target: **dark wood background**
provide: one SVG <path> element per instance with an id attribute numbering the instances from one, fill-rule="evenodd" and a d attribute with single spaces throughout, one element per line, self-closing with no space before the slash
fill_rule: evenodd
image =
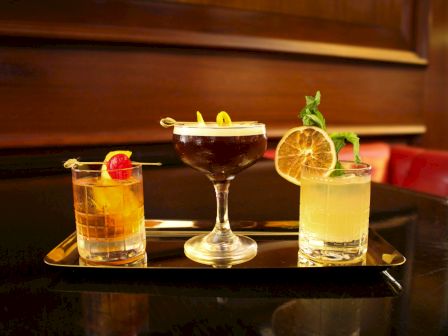
<path id="1" fill-rule="evenodd" d="M 359 132 L 389 138 L 400 137 L 423 146 L 448 149 L 448 140 L 444 133 L 448 124 L 447 43 L 448 2 L 443 0 L 343 1 L 277 1 L 212 1 L 189 0 L 167 1 L 49 1 L 13 1 L 0 3 L 0 148 L 7 151 L 70 146 L 86 146 L 164 143 L 170 141 L 170 131 L 159 127 L 159 119 L 167 115 L 179 120 L 192 120 L 197 109 L 209 120 L 213 120 L 217 112 L 225 109 L 236 119 L 264 121 L 268 127 L 268 134 L 273 140 L 298 123 L 297 116 L 305 97 L 320 89 L 323 95 L 322 109 L 332 127 L 352 127 Z"/>

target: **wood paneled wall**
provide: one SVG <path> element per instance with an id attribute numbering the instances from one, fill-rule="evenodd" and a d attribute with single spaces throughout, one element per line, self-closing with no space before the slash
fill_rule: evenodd
<path id="1" fill-rule="evenodd" d="M 425 81 L 423 90 L 425 94 L 424 105 L 424 121 L 427 126 L 427 131 L 422 140 L 421 144 L 427 147 L 448 150 L 448 52 L 448 1 L 440 0 L 432 0 L 432 22 L 430 35 L 429 52 L 429 65 L 425 72 Z"/>
<path id="2" fill-rule="evenodd" d="M 432 65 L 426 66 L 425 27 L 425 10 L 420 11 L 423 2 L 408 0 L 393 1 L 397 8 L 390 15 L 400 16 L 401 24 L 377 26 L 367 23 L 331 21 L 327 18 L 302 18 L 296 13 L 289 15 L 259 11 L 249 13 L 243 10 L 171 2 L 107 1 L 84 1 L 9 2 L 0 6 L 0 148 L 13 148 L 165 142 L 170 140 L 170 132 L 159 127 L 159 119 L 167 115 L 180 120 L 192 120 L 197 109 L 211 121 L 220 110 L 226 110 L 236 119 L 266 121 L 270 137 L 278 137 L 287 129 L 298 124 L 297 115 L 304 102 L 303 95 L 313 94 L 319 88 L 323 95 L 322 109 L 329 125 L 359 127 L 372 126 L 384 135 L 407 133 L 411 140 L 425 129 L 425 109 L 431 99 L 425 94 L 427 85 L 434 85 L 428 77 Z M 267 19 L 272 26 L 262 29 L 259 19 Z M 225 22 L 240 22 L 230 30 L 225 27 Z M 309 25 L 310 33 L 297 29 Z M 288 27 L 298 28 L 288 34 Z M 245 28 L 246 21 L 255 24 Z M 308 40 L 302 36 L 315 34 Z"/>

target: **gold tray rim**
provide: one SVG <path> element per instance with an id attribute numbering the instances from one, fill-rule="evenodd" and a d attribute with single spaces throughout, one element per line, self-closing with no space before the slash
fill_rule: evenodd
<path id="1" fill-rule="evenodd" d="M 301 266 L 267 267 L 227 268 L 228 270 L 237 269 L 253 270 L 260 269 L 290 270 L 319 269 L 351 269 L 355 268 L 368 269 L 376 269 L 385 270 L 391 267 L 396 267 L 402 265 L 406 262 L 406 258 L 392 245 L 388 242 L 373 228 L 369 228 L 369 245 L 367 255 L 371 252 L 372 246 L 377 246 L 379 245 L 388 247 L 392 254 L 388 254 L 393 258 L 388 262 L 383 260 L 384 264 L 333 264 Z M 126 265 L 110 265 L 98 264 L 94 265 L 66 264 L 55 261 L 55 255 L 62 261 L 68 253 L 77 253 L 76 231 L 68 236 L 47 253 L 43 260 L 45 264 L 59 268 L 86 269 L 141 269 L 162 271 L 171 269 L 180 270 L 184 269 L 193 270 L 216 269 L 208 265 L 203 265 L 199 264 L 195 267 L 166 267 L 142 266 L 122 267 Z M 146 238 L 185 238 L 204 233 L 210 232 L 212 222 L 205 220 L 183 220 L 161 219 L 145 219 Z M 232 222 L 238 224 L 238 229 L 233 230 L 234 233 L 241 234 L 253 237 L 283 237 L 287 238 L 298 236 L 299 221 L 284 220 L 278 221 L 274 220 L 260 221 L 243 220 Z M 261 225 L 269 230 L 253 229 Z M 202 229 L 207 223 L 208 226 L 206 230 Z"/>

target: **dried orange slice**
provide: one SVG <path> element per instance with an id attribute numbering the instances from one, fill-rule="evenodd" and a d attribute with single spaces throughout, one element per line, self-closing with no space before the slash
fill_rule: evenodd
<path id="1" fill-rule="evenodd" d="M 275 167 L 280 176 L 297 185 L 300 185 L 301 168 L 304 163 L 315 167 L 324 168 L 329 170 L 335 167 L 337 160 L 337 155 L 335 149 L 334 143 L 326 132 L 318 127 L 310 126 L 301 126 L 289 130 L 282 138 L 279 142 L 276 148 L 275 159 Z"/>

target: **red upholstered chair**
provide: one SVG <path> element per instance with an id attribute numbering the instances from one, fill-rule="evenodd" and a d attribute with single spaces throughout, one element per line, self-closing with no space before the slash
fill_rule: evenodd
<path id="1" fill-rule="evenodd" d="M 360 150 L 360 154 L 362 161 L 371 165 L 372 169 L 372 181 L 377 182 L 383 183 L 387 181 L 388 166 L 390 157 L 390 145 L 386 143 L 382 142 L 374 142 L 370 143 L 361 143 Z M 349 144 L 342 148 L 338 156 L 339 160 L 353 160 L 353 153 L 352 146 Z"/>
<path id="2" fill-rule="evenodd" d="M 387 143 L 379 142 L 373 143 L 361 143 L 360 153 L 362 160 L 372 166 L 372 181 L 377 182 L 387 182 L 387 170 L 390 154 L 390 147 Z M 353 155 L 352 146 L 349 144 L 341 150 L 338 156 L 340 160 L 353 160 Z M 264 158 L 271 159 L 275 159 L 275 149 L 270 149 L 264 153 Z"/>
<path id="3" fill-rule="evenodd" d="M 372 166 L 372 181 L 379 182 L 387 182 L 394 185 L 443 197 L 448 197 L 448 152 L 444 151 L 428 150 L 420 148 L 402 145 L 397 145 L 389 146 L 387 143 L 365 143 L 361 144 L 361 154 L 362 160 L 368 163 Z M 339 159 L 344 160 L 353 160 L 352 146 L 348 145 L 342 149 L 339 155 Z M 275 150 L 271 150 L 265 153 L 265 158 L 274 159 L 275 154 Z"/>
<path id="4" fill-rule="evenodd" d="M 274 160 L 275 158 L 275 149 L 270 148 L 272 149 L 267 149 L 264 154 L 263 157 L 266 159 Z"/>
<path id="5" fill-rule="evenodd" d="M 407 146 L 403 145 L 392 145 L 391 148 L 389 163 L 387 181 L 393 185 L 402 186 L 404 181 L 408 174 L 412 163 L 415 157 L 425 150 L 421 148 Z"/>
<path id="6" fill-rule="evenodd" d="M 444 151 L 430 150 L 424 150 L 416 155 L 412 161 L 408 172 L 402 183 L 403 187 L 444 197 L 448 197 L 448 152 Z"/>

